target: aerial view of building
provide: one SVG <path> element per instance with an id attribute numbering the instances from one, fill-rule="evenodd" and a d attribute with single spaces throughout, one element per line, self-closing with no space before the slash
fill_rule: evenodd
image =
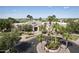
<path id="1" fill-rule="evenodd" d="M 79 12 L 79 7 L 77 6 L 50 6 L 52 7 L 46 6 L 0 6 L 0 53 L 79 53 L 79 14 L 78 10 Z"/>

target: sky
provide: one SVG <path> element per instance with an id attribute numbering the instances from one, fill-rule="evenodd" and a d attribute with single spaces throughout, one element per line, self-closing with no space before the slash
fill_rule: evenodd
<path id="1" fill-rule="evenodd" d="M 79 6 L 0 6 L 0 18 L 6 18 L 10 17 L 17 18 L 26 18 L 26 17 L 28 14 L 34 17 L 35 18 L 39 18 L 40 17 L 45 18 L 49 16 L 49 15 L 53 16 L 51 15 L 56 15 L 57 18 L 79 18 Z"/>

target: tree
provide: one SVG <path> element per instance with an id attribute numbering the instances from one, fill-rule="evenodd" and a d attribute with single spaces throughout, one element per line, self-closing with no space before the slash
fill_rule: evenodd
<path id="1" fill-rule="evenodd" d="M 49 25 L 51 26 L 51 23 L 53 19 L 52 16 L 48 16 Z"/>
<path id="2" fill-rule="evenodd" d="M 52 16 L 55 20 L 56 16 L 56 15 L 52 15 Z"/>
<path id="3" fill-rule="evenodd" d="M 0 50 L 5 50 L 3 51 L 9 50 L 7 51 L 12 52 L 12 50 L 16 44 L 17 44 L 20 39 L 19 34 L 18 32 L 12 32 L 10 33 L 5 33 L 0 39 Z"/>
<path id="4" fill-rule="evenodd" d="M 41 21 L 42 19 L 40 16 L 39 20 Z"/>
<path id="5" fill-rule="evenodd" d="M 11 17 L 9 17 L 8 20 L 12 23 L 16 23 L 17 22 L 16 19 L 15 19 Z"/>
<path id="6" fill-rule="evenodd" d="M 27 17 L 30 21 L 31 20 L 34 18 L 30 15 L 27 15 Z"/>
<path id="7" fill-rule="evenodd" d="M 12 24 L 17 22 L 16 19 L 10 17 L 7 19 L 1 19 L 0 22 L 0 31 L 11 31 L 12 25 Z"/>
<path id="8" fill-rule="evenodd" d="M 69 33 L 79 33 L 79 22 L 71 22 L 67 24 L 66 29 Z"/>
<path id="9" fill-rule="evenodd" d="M 66 42 L 66 49 L 68 46 L 68 39 L 70 38 L 70 34 L 67 32 L 65 33 L 63 33 L 63 37 L 65 38 Z"/>
<path id="10" fill-rule="evenodd" d="M 53 29 L 55 30 L 56 34 L 59 29 L 60 25 L 56 22 L 53 26 Z"/>
<path id="11" fill-rule="evenodd" d="M 3 31 L 8 30 L 6 31 L 11 31 L 11 26 L 12 26 L 11 22 L 7 19 L 2 19 L 4 20 L 0 20 L 0 30 Z"/>
<path id="12" fill-rule="evenodd" d="M 48 20 L 51 27 L 51 22 L 55 20 L 56 20 L 56 16 L 54 15 L 50 16 L 48 16 Z"/>
<path id="13" fill-rule="evenodd" d="M 43 34 L 47 33 L 46 25 L 48 24 L 44 23 L 44 25 L 39 26 L 39 30 L 43 32 L 41 33 L 45 33 Z"/>
<path id="14" fill-rule="evenodd" d="M 45 35 L 41 34 L 37 36 L 37 40 L 42 43 L 43 39 L 44 41 L 44 36 Z"/>
<path id="15" fill-rule="evenodd" d="M 54 50 L 58 48 L 60 45 L 59 39 L 55 36 L 56 37 L 52 37 L 51 39 L 52 40 L 48 42 L 46 46 L 47 46 L 48 49 L 54 49 Z"/>

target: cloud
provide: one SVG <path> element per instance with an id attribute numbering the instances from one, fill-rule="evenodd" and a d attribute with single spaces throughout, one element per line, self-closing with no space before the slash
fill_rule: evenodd
<path id="1" fill-rule="evenodd" d="M 50 8 L 54 6 L 48 6 Z"/>
<path id="2" fill-rule="evenodd" d="M 64 8 L 64 9 L 68 9 L 70 7 L 67 6 L 65 7 Z"/>

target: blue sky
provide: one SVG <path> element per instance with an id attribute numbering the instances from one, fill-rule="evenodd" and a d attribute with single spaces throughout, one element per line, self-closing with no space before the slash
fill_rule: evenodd
<path id="1" fill-rule="evenodd" d="M 0 6 L 0 18 L 14 17 L 15 18 L 27 18 L 25 17 L 29 14 L 33 16 L 34 18 L 38 18 L 41 17 L 46 18 L 47 16 L 55 14 L 57 17 L 58 18 L 79 18 L 79 6 Z"/>

